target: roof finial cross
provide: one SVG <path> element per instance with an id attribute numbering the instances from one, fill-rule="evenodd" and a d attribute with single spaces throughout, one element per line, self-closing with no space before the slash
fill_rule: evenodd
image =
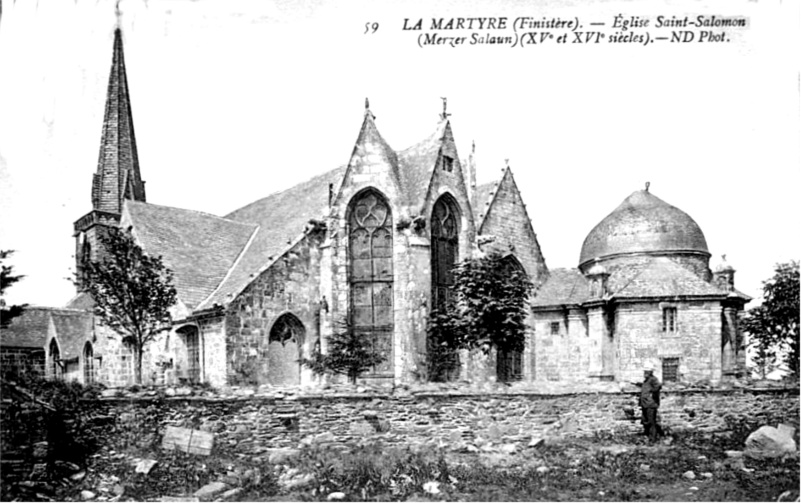
<path id="1" fill-rule="evenodd" d="M 509 167 L 509 163 L 510 159 L 508 158 L 505 159 L 505 164 L 507 168 Z"/>
<path id="2" fill-rule="evenodd" d="M 440 116 L 442 120 L 446 120 L 448 116 L 452 115 L 448 113 L 447 112 L 447 97 L 441 97 L 441 98 L 443 102 L 443 110 L 441 115 Z"/>
<path id="3" fill-rule="evenodd" d="M 369 98 L 366 97 L 365 100 L 365 115 L 369 114 L 372 119 L 376 119 L 376 116 L 372 113 L 370 109 Z"/>
<path id="4" fill-rule="evenodd" d="M 116 28 L 119 29 L 120 27 L 121 14 L 120 7 L 120 0 L 116 0 L 115 7 L 116 24 Z"/>
<path id="5" fill-rule="evenodd" d="M 647 181 L 645 184 L 645 191 L 648 192 L 649 192 L 650 182 Z"/>

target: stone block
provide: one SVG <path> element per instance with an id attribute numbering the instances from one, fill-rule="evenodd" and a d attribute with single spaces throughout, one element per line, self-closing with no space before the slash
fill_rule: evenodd
<path id="1" fill-rule="evenodd" d="M 758 458 L 775 457 L 779 457 L 788 454 L 794 454 L 798 451 L 795 441 L 790 433 L 792 429 L 788 428 L 780 429 L 769 426 L 762 426 L 748 436 L 745 442 L 745 454 L 750 457 Z"/>
<path id="2" fill-rule="evenodd" d="M 222 493 L 228 489 L 228 487 L 225 483 L 217 481 L 207 484 L 196 491 L 195 490 L 194 496 L 198 498 L 201 501 L 209 501 L 213 499 L 218 495 Z"/>

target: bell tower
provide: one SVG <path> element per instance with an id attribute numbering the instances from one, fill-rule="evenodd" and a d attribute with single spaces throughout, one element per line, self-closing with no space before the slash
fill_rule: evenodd
<path id="1" fill-rule="evenodd" d="M 121 30 L 117 27 L 114 34 L 113 53 L 106 98 L 97 170 L 93 177 L 91 190 L 92 210 L 74 223 L 74 235 L 76 239 L 76 269 L 80 292 L 83 266 L 86 261 L 95 260 L 102 256 L 100 236 L 111 228 L 116 228 L 120 221 L 124 200 L 146 201 L 145 188 L 140 174 L 130 99 L 125 66 Z"/>

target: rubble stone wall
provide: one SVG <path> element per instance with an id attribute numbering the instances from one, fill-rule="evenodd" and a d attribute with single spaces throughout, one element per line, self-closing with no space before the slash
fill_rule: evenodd
<path id="1" fill-rule="evenodd" d="M 461 443 L 474 443 L 477 437 L 496 443 L 518 443 L 522 448 L 534 438 L 589 436 L 606 433 L 633 433 L 641 430 L 636 393 L 580 394 L 553 396 L 528 394 L 460 395 L 449 393 L 430 393 L 401 396 L 393 395 L 375 396 L 365 395 L 317 396 L 282 398 L 175 398 L 156 401 L 149 399 L 102 399 L 86 404 L 117 420 L 117 425 L 148 434 L 160 435 L 167 424 L 214 432 L 217 445 L 235 446 L 237 452 L 255 455 L 276 447 L 297 447 L 301 440 L 323 435 L 327 442 L 343 443 L 367 439 L 380 440 L 388 444 L 443 442 L 452 448 Z M 798 390 L 774 390 L 767 392 L 730 390 L 726 391 L 678 391 L 665 394 L 660 411 L 663 425 L 675 431 L 690 429 L 712 433 L 727 431 L 727 417 L 746 417 L 752 421 L 797 423 L 799 412 Z M 161 418 L 158 422 L 152 422 L 153 412 Z"/>

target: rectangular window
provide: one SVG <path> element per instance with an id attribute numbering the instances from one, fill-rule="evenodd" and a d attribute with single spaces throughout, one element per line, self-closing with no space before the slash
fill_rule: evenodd
<path id="1" fill-rule="evenodd" d="M 454 159 L 450 157 L 446 156 L 443 156 L 442 160 L 443 170 L 448 172 L 452 172 L 453 168 L 453 163 Z"/>
<path id="2" fill-rule="evenodd" d="M 662 358 L 662 377 L 664 382 L 678 382 L 679 357 L 670 357 L 668 358 Z"/>
<path id="3" fill-rule="evenodd" d="M 663 309 L 663 332 L 675 332 L 677 329 L 677 309 L 674 307 L 667 307 Z"/>
<path id="4" fill-rule="evenodd" d="M 560 326 L 560 322 L 551 322 L 550 325 L 550 331 L 551 335 L 559 335 Z"/>

